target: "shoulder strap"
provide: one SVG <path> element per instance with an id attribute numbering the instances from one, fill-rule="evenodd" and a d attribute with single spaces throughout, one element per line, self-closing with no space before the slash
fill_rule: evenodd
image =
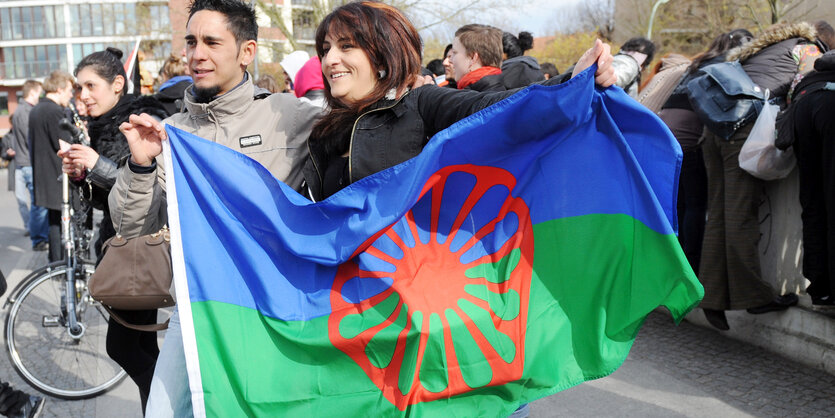
<path id="1" fill-rule="evenodd" d="M 805 86 L 800 90 L 795 92 L 792 98 L 792 103 L 796 103 L 803 98 L 814 92 L 821 90 L 835 91 L 835 82 L 825 81 L 821 81 L 819 82 L 812 83 L 807 86 Z"/>
<path id="2" fill-rule="evenodd" d="M 170 318 L 163 323 L 152 324 L 146 325 L 141 325 L 131 324 L 126 321 L 104 304 L 100 304 L 109 314 L 116 322 L 128 328 L 140 331 L 144 331 L 149 332 L 159 331 L 167 329 Z"/>

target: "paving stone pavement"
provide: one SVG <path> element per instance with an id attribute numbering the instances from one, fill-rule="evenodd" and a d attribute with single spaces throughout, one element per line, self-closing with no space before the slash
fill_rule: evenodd
<path id="1" fill-rule="evenodd" d="M 704 417 L 727 416 L 789 417 L 835 417 L 835 376 L 791 361 L 758 347 L 724 337 L 719 332 L 684 322 L 676 327 L 666 311 L 659 310 L 648 316 L 624 365 L 609 377 L 584 384 L 533 403 L 531 417 L 664 417 L 681 416 Z"/>
<path id="2" fill-rule="evenodd" d="M 13 194 L 6 189 L 7 171 L 3 168 L 0 172 L 0 269 L 6 276 L 9 286 L 8 292 L 0 298 L 0 308 L 3 305 L 16 284 L 26 276 L 30 271 L 47 264 L 46 252 L 35 252 L 31 250 L 31 240 L 23 235 L 22 223 L 17 208 L 17 204 Z M 76 401 L 67 401 L 54 398 L 48 398 L 42 417 L 141 417 L 138 392 L 135 385 L 129 379 L 125 379 L 109 392 L 96 398 Z M 40 394 L 21 379 L 11 365 L 4 338 L 0 338 L 3 345 L 0 354 L 0 379 L 11 383 L 13 387 L 23 390 L 31 394 Z M 0 319 L 4 328 L 8 309 L 2 309 L 0 313 Z"/>

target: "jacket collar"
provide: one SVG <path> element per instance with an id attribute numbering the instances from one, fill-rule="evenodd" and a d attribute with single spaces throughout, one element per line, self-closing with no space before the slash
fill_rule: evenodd
<path id="1" fill-rule="evenodd" d="M 196 116 L 210 114 L 216 119 L 222 119 L 243 112 L 247 106 L 253 99 L 254 88 L 251 75 L 247 72 L 245 80 L 240 84 L 228 92 L 220 96 L 215 98 L 208 103 L 198 103 L 190 88 L 186 90 L 185 99 L 185 107 L 189 114 Z"/>
<path id="2" fill-rule="evenodd" d="M 461 78 L 461 80 L 458 80 L 457 89 L 463 89 L 470 85 L 475 83 L 480 80 L 485 76 L 492 75 L 501 74 L 501 69 L 496 67 L 488 66 L 484 66 L 468 73 Z"/>
<path id="3" fill-rule="evenodd" d="M 728 52 L 727 59 L 729 61 L 739 60 L 740 62 L 744 61 L 767 47 L 789 39 L 798 38 L 803 38 L 810 42 L 814 43 L 816 39 L 816 31 L 814 27 L 808 23 L 803 22 L 793 24 L 776 26 L 764 32 L 752 41 L 747 43 Z"/>

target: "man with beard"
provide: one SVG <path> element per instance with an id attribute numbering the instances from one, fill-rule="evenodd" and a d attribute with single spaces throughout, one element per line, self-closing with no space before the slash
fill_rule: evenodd
<path id="1" fill-rule="evenodd" d="M 164 124 L 170 125 L 226 146 L 249 156 L 263 165 L 278 179 L 298 190 L 302 189 L 302 166 L 308 155 L 306 142 L 313 124 L 320 116 L 321 109 L 287 94 L 275 94 L 256 88 L 246 68 L 255 58 L 258 27 L 253 7 L 238 0 L 194 0 L 190 7 L 185 40 L 188 65 L 194 84 L 185 94 L 185 110 L 161 122 L 146 114 L 135 115 L 120 127 L 130 143 L 131 155 L 127 165 L 122 169 L 109 197 L 112 220 L 123 236 L 132 237 L 157 231 L 166 223 L 165 183 L 161 141 L 166 139 Z M 146 417 L 191 416 L 191 405 L 178 312 L 174 312 L 159 356 L 146 410 Z"/>

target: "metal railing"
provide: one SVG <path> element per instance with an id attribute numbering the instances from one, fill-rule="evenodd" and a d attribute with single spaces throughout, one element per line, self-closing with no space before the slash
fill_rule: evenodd
<path id="1" fill-rule="evenodd" d="M 65 37 L 64 27 L 59 27 L 58 22 L 44 20 L 37 22 L 16 22 L 0 25 L 0 34 L 2 34 L 2 40 L 38 39 Z"/>

